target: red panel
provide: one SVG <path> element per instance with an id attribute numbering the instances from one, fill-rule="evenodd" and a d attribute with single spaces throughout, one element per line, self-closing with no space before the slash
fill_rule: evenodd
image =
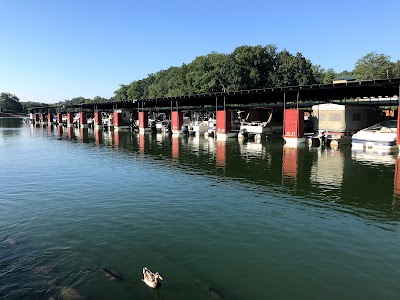
<path id="1" fill-rule="evenodd" d="M 114 112 L 113 115 L 113 125 L 117 127 L 120 126 L 122 126 L 122 113 L 120 112 Z"/>
<path id="2" fill-rule="evenodd" d="M 80 114 L 80 124 L 86 125 L 87 123 L 87 117 L 86 113 L 82 112 Z"/>
<path id="3" fill-rule="evenodd" d="M 216 125 L 217 133 L 221 133 L 223 134 L 231 132 L 231 113 L 230 111 L 220 110 L 221 111 L 217 111 L 216 120 Z"/>
<path id="4" fill-rule="evenodd" d="M 285 109 L 284 114 L 284 136 L 293 137 L 303 137 L 304 135 L 304 112 L 303 110 L 291 109 Z"/>
<path id="5" fill-rule="evenodd" d="M 72 113 L 67 113 L 67 122 L 68 124 L 72 124 L 73 122 L 74 114 Z"/>
<path id="6" fill-rule="evenodd" d="M 58 123 L 62 123 L 62 114 L 61 113 L 57 113 L 57 121 Z"/>
<path id="7" fill-rule="evenodd" d="M 400 129 L 399 125 L 400 119 L 400 113 L 398 113 L 397 120 L 398 120 L 397 131 L 397 145 L 400 145 Z M 398 110 L 399 112 L 400 107 L 399 105 Z"/>
<path id="8" fill-rule="evenodd" d="M 100 111 L 95 111 L 94 113 L 95 125 L 99 125 L 102 124 L 102 120 L 101 113 Z"/>
<path id="9" fill-rule="evenodd" d="M 142 112 L 138 112 L 139 128 L 147 128 L 148 126 L 148 112 L 146 111 Z"/>
<path id="10" fill-rule="evenodd" d="M 181 130 L 183 123 L 183 112 L 173 111 L 172 110 L 172 115 L 171 126 L 173 131 L 176 131 Z"/>
<path id="11" fill-rule="evenodd" d="M 49 113 L 48 116 L 48 122 L 53 122 L 53 114 Z"/>

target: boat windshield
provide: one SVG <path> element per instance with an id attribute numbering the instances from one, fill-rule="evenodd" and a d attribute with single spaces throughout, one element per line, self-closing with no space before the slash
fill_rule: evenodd
<path id="1" fill-rule="evenodd" d="M 397 128 L 397 120 L 384 120 L 383 122 L 373 125 L 365 129 L 370 130 L 379 130 L 383 128 L 386 128 L 391 129 L 395 131 Z"/>

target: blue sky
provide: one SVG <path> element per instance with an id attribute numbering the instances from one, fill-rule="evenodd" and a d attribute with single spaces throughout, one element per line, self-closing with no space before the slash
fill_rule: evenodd
<path id="1" fill-rule="evenodd" d="M 191 62 L 196 56 L 205 55 L 213 51 L 220 53 L 231 53 L 237 46 L 275 44 L 279 51 L 286 49 L 293 54 L 300 52 L 314 64 L 318 64 L 325 68 L 333 68 L 336 72 L 353 69 L 357 60 L 372 51 L 391 56 L 391 61 L 400 60 L 400 21 L 398 17 L 400 6 L 400 0 L 361 1 L 357 0 L 337 1 L 309 0 L 297 1 L 227 0 L 175 1 L 73 0 L 0 0 L 0 92 L 9 92 L 19 97 L 21 101 L 34 101 L 53 103 L 80 96 L 91 98 L 98 96 L 109 98 L 120 86 L 145 77 L 150 73 Z"/>

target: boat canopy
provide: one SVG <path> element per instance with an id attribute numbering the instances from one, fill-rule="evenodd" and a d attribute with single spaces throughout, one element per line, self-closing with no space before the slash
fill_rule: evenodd
<path id="1" fill-rule="evenodd" d="M 336 131 L 344 132 L 345 131 L 357 131 L 364 128 L 381 121 L 381 116 L 377 110 L 371 107 L 344 105 L 329 103 L 312 106 L 313 113 L 314 127 L 319 130 Z"/>

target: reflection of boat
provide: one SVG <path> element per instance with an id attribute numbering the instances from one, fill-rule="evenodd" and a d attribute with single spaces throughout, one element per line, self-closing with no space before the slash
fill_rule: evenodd
<path id="1" fill-rule="evenodd" d="M 356 150 L 352 150 L 352 159 L 358 162 L 369 165 L 393 165 L 396 163 L 397 157 L 397 153 L 394 153 L 390 151 L 380 150 L 378 151 L 366 149 L 365 151 Z"/>
<path id="2" fill-rule="evenodd" d="M 357 132 L 357 133 L 352 136 L 352 149 L 374 149 L 386 149 L 390 150 L 399 149 L 396 142 L 397 138 L 397 120 L 386 120 L 382 122 L 366 128 Z"/>
<path id="3" fill-rule="evenodd" d="M 315 144 L 334 144 L 338 145 L 343 144 L 350 144 L 352 134 L 357 131 L 378 122 L 380 116 L 377 110 L 367 107 L 353 106 L 330 103 L 326 103 L 324 104 L 314 105 L 312 108 L 313 111 L 314 127 L 317 131 L 313 136 L 311 141 Z"/>

